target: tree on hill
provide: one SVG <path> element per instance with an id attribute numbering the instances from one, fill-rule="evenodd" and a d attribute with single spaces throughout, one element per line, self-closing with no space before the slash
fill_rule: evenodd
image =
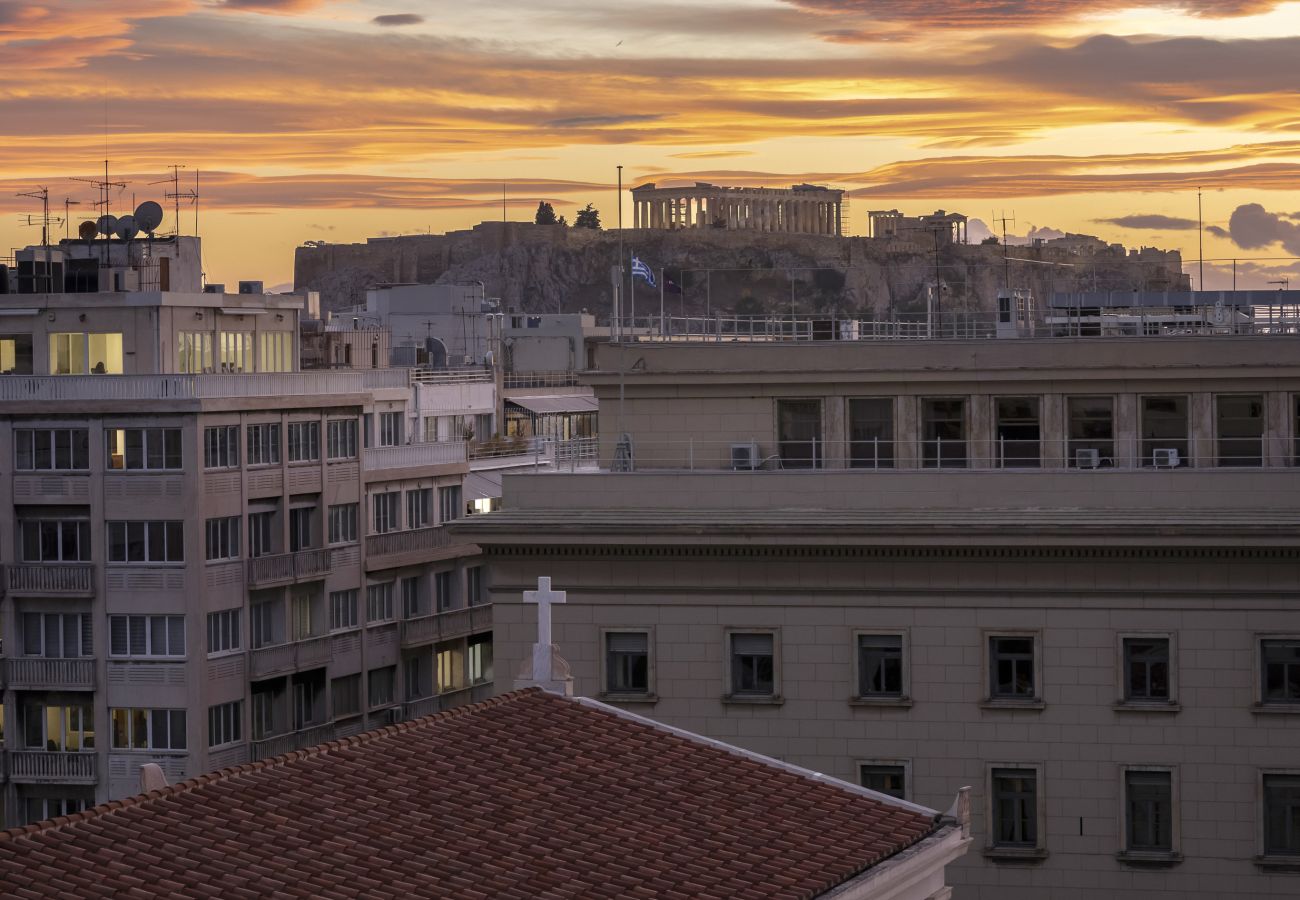
<path id="1" fill-rule="evenodd" d="M 557 224 L 564 227 L 568 227 L 568 223 L 566 217 L 562 215 L 560 215 Z"/>
<path id="2" fill-rule="evenodd" d="M 982 240 L 980 243 L 984 245 L 997 245 L 1000 243 L 998 237 L 990 235 Z"/>
<path id="3" fill-rule="evenodd" d="M 575 219 L 574 227 L 579 228 L 585 228 L 595 230 L 601 229 L 600 215 L 598 210 L 594 208 L 593 203 L 588 203 L 585 208 L 579 210 Z"/>
<path id="4" fill-rule="evenodd" d="M 534 222 L 540 225 L 550 225 L 557 224 L 557 220 L 555 212 L 551 204 L 542 200 L 538 206 Z"/>

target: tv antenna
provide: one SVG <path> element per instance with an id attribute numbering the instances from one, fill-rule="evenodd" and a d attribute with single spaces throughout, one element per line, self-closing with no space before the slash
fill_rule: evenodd
<path id="1" fill-rule="evenodd" d="M 70 238 L 70 231 L 69 227 L 70 219 L 70 207 L 73 205 L 81 205 L 81 202 L 65 196 L 64 202 L 65 212 L 63 219 L 63 223 L 65 226 L 65 239 Z"/>
<path id="2" fill-rule="evenodd" d="M 172 184 L 172 190 L 165 193 L 165 199 L 170 199 L 174 201 L 174 230 L 178 237 L 180 233 L 180 205 L 183 200 L 192 204 L 195 209 L 195 235 L 198 235 L 198 201 L 199 171 L 195 169 L 195 176 L 194 187 L 182 190 L 180 182 L 180 170 L 187 167 L 179 164 L 174 164 L 168 167 L 172 173 L 171 177 L 160 181 L 149 183 L 154 185 L 161 184 Z"/>
<path id="3" fill-rule="evenodd" d="M 58 217 L 52 217 L 49 212 L 49 191 L 47 187 L 42 186 L 33 191 L 19 193 L 16 196 L 42 200 L 42 212 L 40 216 L 32 215 L 27 215 L 24 225 L 31 226 L 40 225 L 42 229 L 41 245 L 48 250 L 49 236 L 48 232 L 50 225 L 62 224 L 65 220 Z"/>
<path id="4" fill-rule="evenodd" d="M 1007 239 L 1007 227 L 1008 223 L 1015 225 L 1014 210 L 1009 218 L 1003 210 L 1002 216 L 992 216 L 994 222 L 1000 223 L 1002 235 L 1002 245 L 1004 260 L 1004 289 L 1010 290 L 1009 279 L 1009 261 Z"/>

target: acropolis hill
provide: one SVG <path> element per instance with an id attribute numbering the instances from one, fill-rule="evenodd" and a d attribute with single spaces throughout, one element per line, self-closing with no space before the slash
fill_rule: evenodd
<path id="1" fill-rule="evenodd" d="M 667 296 L 671 313 L 704 314 L 707 303 L 713 311 L 759 312 L 788 310 L 792 292 L 798 308 L 857 314 L 924 311 L 927 286 L 934 284 L 937 260 L 944 310 L 991 310 L 1004 277 L 1003 249 L 1000 245 L 939 242 L 929 232 L 879 238 L 698 228 L 598 230 L 514 222 L 484 222 L 471 229 L 444 234 L 372 238 L 363 244 L 312 244 L 295 250 L 295 287 L 321 291 L 323 309 L 335 309 L 363 303 L 366 288 L 377 283 L 483 282 L 485 294 L 521 311 L 609 313 L 612 268 L 618 261 L 620 244 L 656 270 L 661 268 L 685 290 Z M 1033 246 L 1009 247 L 1011 287 L 1030 287 L 1037 296 L 1072 290 L 1187 289 L 1180 253 L 1149 248 L 1130 250 L 1086 235 L 1070 235 Z M 637 290 L 638 311 L 658 310 L 658 292 L 640 285 Z"/>

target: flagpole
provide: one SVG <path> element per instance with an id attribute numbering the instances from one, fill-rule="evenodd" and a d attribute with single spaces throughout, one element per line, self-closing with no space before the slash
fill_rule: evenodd
<path id="1" fill-rule="evenodd" d="M 630 277 L 630 325 L 633 331 L 633 336 L 635 339 L 635 273 Z M 631 258 L 635 259 L 635 255 Z M 629 265 L 631 268 L 631 260 Z"/>
<path id="2" fill-rule="evenodd" d="M 664 316 L 665 312 L 664 305 L 665 279 L 665 270 L 661 266 L 659 284 L 660 292 L 660 323 L 661 337 L 666 335 L 664 321 Z"/>

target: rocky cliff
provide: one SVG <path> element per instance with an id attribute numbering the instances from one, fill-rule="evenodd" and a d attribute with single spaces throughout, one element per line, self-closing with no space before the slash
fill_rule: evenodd
<path id="1" fill-rule="evenodd" d="M 379 283 L 483 283 L 487 296 L 501 298 L 503 307 L 532 312 L 574 312 L 584 309 L 603 317 L 611 311 L 611 271 L 622 253 L 639 257 L 657 271 L 662 268 L 682 292 L 664 295 L 670 313 L 696 315 L 711 311 L 750 313 L 796 310 L 884 316 L 924 310 L 928 286 L 940 281 L 943 310 L 993 310 L 997 292 L 1008 277 L 1012 287 L 1028 287 L 1041 299 L 1056 291 L 1084 290 L 1175 289 L 1183 282 L 1179 253 L 1145 249 L 1140 254 L 1114 247 L 1099 253 L 1081 254 L 1049 246 L 1008 248 L 1012 261 L 1004 263 L 1002 246 L 955 244 L 931 248 L 902 240 L 744 232 L 709 229 L 596 231 L 521 223 L 486 222 L 466 232 L 373 239 L 364 244 L 302 246 L 295 253 L 295 286 L 321 292 L 323 308 L 332 310 L 364 303 L 366 288 Z M 635 301 L 639 312 L 658 311 L 660 292 L 638 284 Z"/>

